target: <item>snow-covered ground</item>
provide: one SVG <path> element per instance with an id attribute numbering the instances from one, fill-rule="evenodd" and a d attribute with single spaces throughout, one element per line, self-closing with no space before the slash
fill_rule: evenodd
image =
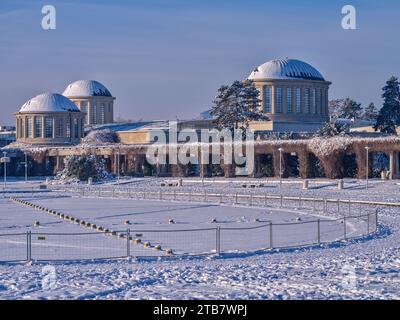
<path id="1" fill-rule="evenodd" d="M 389 298 L 400 298 L 400 243 L 399 220 L 400 208 L 379 208 L 380 223 L 378 233 L 373 236 L 361 239 L 300 249 L 285 249 L 268 251 L 225 253 L 220 256 L 143 258 L 100 261 L 70 262 L 51 262 L 55 269 L 55 288 L 43 288 L 42 281 L 46 276 L 47 263 L 19 264 L 0 263 L 0 298 L 17 299 L 32 298 L 109 299 L 197 298 L 212 299 L 235 298 L 252 299 L 274 299 Z M 119 199 L 67 198 L 48 194 L 33 195 L 25 194 L 26 200 L 76 215 L 98 224 L 103 220 L 106 226 L 125 229 L 124 220 L 129 219 L 133 223 L 128 227 L 180 228 L 192 222 L 194 227 L 212 226 L 210 219 L 219 216 L 222 224 L 247 226 L 256 224 L 254 218 L 294 221 L 302 213 L 269 208 L 269 214 L 259 208 L 220 206 L 210 204 L 128 200 Z M 399 187 L 395 182 L 371 181 L 369 191 L 365 190 L 363 181 L 345 181 L 345 190 L 337 190 L 333 181 L 310 182 L 310 190 L 301 190 L 301 181 L 285 182 L 281 191 L 278 181 L 271 181 L 263 188 L 246 189 L 232 180 L 227 183 L 218 181 L 208 181 L 204 184 L 186 181 L 179 190 L 206 190 L 210 192 L 234 192 L 260 194 L 281 194 L 361 200 L 400 202 Z M 37 220 L 41 222 L 40 232 L 63 230 L 67 232 L 92 232 L 80 226 L 69 223 L 51 215 L 2 199 L 0 206 L 0 232 L 33 229 L 32 221 Z M 138 190 L 158 190 L 161 179 L 125 179 L 123 184 Z M 173 225 L 166 223 L 171 218 L 178 222 Z M 102 235 L 107 241 L 114 241 Z M 303 215 L 303 219 L 311 218 Z"/>

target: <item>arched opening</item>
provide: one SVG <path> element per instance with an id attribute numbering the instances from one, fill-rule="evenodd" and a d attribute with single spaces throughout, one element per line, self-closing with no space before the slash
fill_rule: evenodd
<path id="1" fill-rule="evenodd" d="M 353 178 L 357 177 L 358 170 L 357 165 L 357 159 L 355 154 L 351 153 L 352 154 L 345 154 L 343 157 L 342 176 L 345 178 Z"/>
<path id="2" fill-rule="evenodd" d="M 299 177 L 300 173 L 300 164 L 298 156 L 296 153 L 287 153 L 289 154 L 285 154 L 285 164 L 284 177 Z"/>
<path id="3" fill-rule="evenodd" d="M 370 175 L 374 178 L 382 177 L 381 176 L 382 172 L 388 172 L 390 169 L 390 159 L 388 155 L 386 153 L 382 152 L 376 152 L 372 154 L 372 159 Z"/>
<path id="4" fill-rule="evenodd" d="M 274 177 L 274 171 L 273 158 L 272 154 L 264 154 L 259 156 L 260 158 L 260 172 L 263 177 Z"/>
<path id="5" fill-rule="evenodd" d="M 309 158 L 310 164 L 309 163 L 310 172 L 310 176 L 314 178 L 325 178 L 326 176 L 324 168 L 321 160 L 312 153 L 309 154 Z"/>

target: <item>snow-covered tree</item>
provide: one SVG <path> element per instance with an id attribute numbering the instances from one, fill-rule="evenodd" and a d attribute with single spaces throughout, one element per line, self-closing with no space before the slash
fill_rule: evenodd
<path id="1" fill-rule="evenodd" d="M 347 99 L 339 99 L 333 100 L 329 102 L 329 110 L 331 121 L 332 122 L 339 118 L 350 119 L 357 119 L 361 118 L 363 108 L 362 110 L 361 104 L 349 98 L 345 98 Z"/>
<path id="2" fill-rule="evenodd" d="M 322 127 L 316 132 L 315 136 L 318 137 L 331 137 L 341 135 L 345 135 L 345 134 L 347 130 L 348 129 L 346 125 L 340 124 L 338 123 L 326 122 L 323 127 Z"/>
<path id="3" fill-rule="evenodd" d="M 371 102 L 365 109 L 363 113 L 362 118 L 364 120 L 369 120 L 374 121 L 377 119 L 378 115 L 378 111 L 373 102 Z"/>
<path id="4" fill-rule="evenodd" d="M 400 123 L 400 91 L 398 78 L 393 76 L 388 80 L 383 88 L 383 92 L 382 96 L 384 100 L 383 106 L 379 112 L 377 119 L 377 122 L 375 126 L 375 130 L 379 130 L 386 133 L 392 134 L 396 134 L 396 128 Z"/>
<path id="5" fill-rule="evenodd" d="M 241 128 L 244 129 L 248 128 L 250 121 L 264 120 L 268 120 L 268 118 L 260 109 L 261 100 L 259 98 L 259 92 L 255 86 L 253 81 L 249 80 L 243 81 L 235 81 L 231 86 L 224 85 L 219 88 L 217 97 L 213 102 L 213 106 L 210 113 L 215 118 L 214 122 L 218 128 L 237 129 Z"/>
<path id="6" fill-rule="evenodd" d="M 65 159 L 64 164 L 65 166 L 63 170 L 57 175 L 56 179 L 63 180 L 74 180 L 85 181 L 89 178 L 93 178 L 95 180 L 101 180 L 106 179 L 109 175 L 105 169 L 104 160 L 100 159 L 93 155 L 85 155 L 79 156 L 75 155 L 71 155 Z"/>

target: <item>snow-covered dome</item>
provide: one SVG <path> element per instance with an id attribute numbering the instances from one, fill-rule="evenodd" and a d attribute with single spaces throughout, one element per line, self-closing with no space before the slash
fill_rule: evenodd
<path id="1" fill-rule="evenodd" d="M 293 59 L 278 59 L 269 61 L 261 65 L 252 72 L 249 77 L 250 80 L 278 79 L 294 79 L 315 80 L 324 81 L 324 77 L 322 76 L 320 72 L 310 65 L 302 61 Z"/>
<path id="2" fill-rule="evenodd" d="M 60 94 L 50 93 L 43 93 L 34 97 L 29 100 L 21 107 L 20 112 L 26 113 L 35 112 L 80 112 L 79 108 L 70 100 L 64 96 Z"/>
<path id="3" fill-rule="evenodd" d="M 93 80 L 79 80 L 70 84 L 69 84 L 63 93 L 64 96 L 69 97 L 81 97 L 102 96 L 110 97 L 112 96 L 110 92 L 104 85 L 97 81 Z"/>

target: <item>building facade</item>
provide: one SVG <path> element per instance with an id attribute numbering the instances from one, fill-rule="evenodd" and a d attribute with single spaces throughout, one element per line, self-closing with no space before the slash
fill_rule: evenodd
<path id="1" fill-rule="evenodd" d="M 78 144 L 83 136 L 84 132 L 84 115 L 73 102 L 60 94 L 48 93 L 43 93 L 27 101 L 16 115 L 16 136 L 17 142 L 21 142 L 29 144 L 48 145 L 65 145 Z"/>
<path id="2" fill-rule="evenodd" d="M 113 123 L 114 119 L 114 101 L 115 99 L 110 92 L 104 85 L 97 81 L 91 80 L 79 80 L 68 85 L 63 94 L 65 96 L 76 104 L 79 109 L 85 114 L 85 118 L 84 123 L 87 125 L 99 125 Z"/>
<path id="3" fill-rule="evenodd" d="M 250 125 L 253 130 L 283 132 L 315 132 L 329 120 L 328 111 L 328 93 L 331 82 L 325 80 L 319 71 L 310 65 L 302 61 L 293 59 L 283 59 L 281 60 L 271 60 L 261 65 L 251 73 L 248 79 L 253 80 L 260 93 L 261 106 L 261 110 L 268 115 L 271 121 L 254 122 Z"/>

